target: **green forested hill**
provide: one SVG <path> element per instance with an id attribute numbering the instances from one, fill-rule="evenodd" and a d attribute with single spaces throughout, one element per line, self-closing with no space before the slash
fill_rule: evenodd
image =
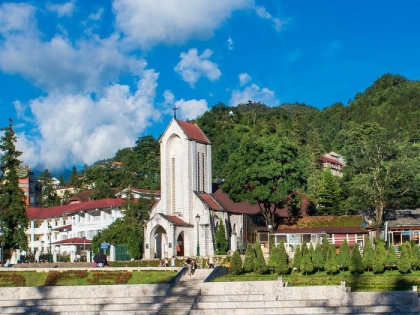
<path id="1" fill-rule="evenodd" d="M 222 103 L 215 104 L 210 110 L 194 120 L 203 130 L 212 142 L 213 176 L 221 179 L 228 178 L 230 173 L 228 165 L 233 153 L 238 151 L 245 139 L 264 139 L 270 135 L 277 135 L 279 139 L 290 141 L 298 148 L 300 163 L 304 168 L 307 179 L 299 187 L 294 187 L 294 193 L 307 196 L 311 201 L 313 213 L 325 215 L 332 214 L 349 214 L 359 210 L 370 210 L 377 216 L 378 224 L 381 225 L 383 210 L 391 208 L 414 207 L 420 206 L 420 170 L 419 166 L 420 112 L 420 81 L 410 81 L 399 75 L 385 74 L 364 91 L 357 93 L 347 105 L 337 103 L 321 110 L 305 104 L 283 104 L 277 107 L 269 107 L 261 103 L 248 102 L 232 108 Z M 151 136 L 139 138 L 135 147 L 119 150 L 113 160 L 123 163 L 117 172 L 110 172 L 108 168 L 101 168 L 108 171 L 108 176 L 98 175 L 114 185 L 132 185 L 139 188 L 159 188 L 159 179 L 155 176 L 159 171 L 159 148 L 157 140 Z M 334 150 L 347 158 L 342 178 L 327 176 L 320 171 L 318 165 L 320 156 Z M 93 172 L 86 165 L 85 174 L 100 173 L 100 168 Z"/>

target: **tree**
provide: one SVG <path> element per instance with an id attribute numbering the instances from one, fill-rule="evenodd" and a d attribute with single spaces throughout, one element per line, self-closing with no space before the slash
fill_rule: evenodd
<path id="1" fill-rule="evenodd" d="M 282 275 L 286 274 L 289 270 L 288 261 L 288 256 L 286 252 L 285 247 L 283 242 L 280 242 L 278 249 L 279 253 L 278 254 L 278 259 L 275 265 L 275 272 L 278 274 L 282 274 Z"/>
<path id="2" fill-rule="evenodd" d="M 305 164 L 303 157 L 301 157 L 297 148 L 292 142 L 285 138 L 280 138 L 274 135 L 255 135 L 242 138 L 239 148 L 236 152 L 230 155 L 226 169 L 228 173 L 222 187 L 232 200 L 236 202 L 247 200 L 252 204 L 258 204 L 261 212 L 266 221 L 267 225 L 275 226 L 277 210 L 286 206 L 289 200 L 287 196 L 304 186 L 306 181 L 304 164 Z"/>
<path id="3" fill-rule="evenodd" d="M 326 169 L 321 175 L 321 183 L 320 188 L 318 192 L 318 206 L 316 209 L 317 215 L 340 215 L 341 213 L 340 209 L 341 197 L 341 192 L 339 184 L 339 179 L 331 173 L 330 169 Z"/>
<path id="4" fill-rule="evenodd" d="M 272 242 L 271 247 L 270 254 L 268 262 L 268 266 L 273 270 L 275 270 L 275 267 L 277 263 L 279 260 L 279 256 L 280 252 L 278 248 L 275 244 L 275 242 Z"/>
<path id="5" fill-rule="evenodd" d="M 17 172 L 21 165 L 19 157 L 23 153 L 16 150 L 15 145 L 17 139 L 13 126 L 13 120 L 9 119 L 9 126 L 1 129 L 4 133 L 0 140 L 0 146 L 1 160 L 0 169 L 3 174 L 2 182 L 0 184 L 0 223 L 4 233 L 3 241 L 4 247 L 11 249 L 16 248 L 27 249 L 27 238 L 25 232 L 29 223 L 25 209 L 25 197 L 23 192 L 19 185 Z"/>
<path id="6" fill-rule="evenodd" d="M 410 244 L 407 240 L 402 246 L 400 258 L 399 259 L 397 265 L 399 272 L 405 274 L 405 273 L 409 273 L 411 269 L 411 248 Z"/>
<path id="7" fill-rule="evenodd" d="M 412 252 L 411 253 L 411 259 L 412 257 L 411 265 L 413 270 L 418 270 L 420 267 L 420 255 L 419 246 L 418 244 L 414 244 L 411 248 Z"/>
<path id="8" fill-rule="evenodd" d="M 402 204 L 402 197 L 407 198 L 418 187 L 419 180 L 418 176 L 419 172 L 418 157 L 411 152 L 417 147 L 402 143 L 398 140 L 384 128 L 375 123 L 366 123 L 353 126 L 345 135 L 345 145 L 343 149 L 347 160 L 345 175 L 350 196 L 349 204 L 353 204 L 357 209 L 365 209 L 372 213 L 372 217 L 375 221 L 376 235 L 379 239 L 384 220 L 384 212 L 387 208 L 398 207 Z"/>
<path id="9" fill-rule="evenodd" d="M 243 267 L 245 272 L 252 272 L 254 269 L 256 256 L 255 251 L 252 244 L 248 242 L 245 254 L 244 265 Z"/>
<path id="10" fill-rule="evenodd" d="M 322 247 L 321 246 L 318 242 L 316 245 L 312 259 L 313 264 L 314 266 L 318 271 L 324 268 L 325 264 L 325 258 Z"/>
<path id="11" fill-rule="evenodd" d="M 337 259 L 338 257 L 338 263 L 340 266 L 340 268 L 344 270 L 349 267 L 351 262 L 350 251 L 347 241 L 347 239 L 345 239 L 343 243 L 340 245 L 340 249 Z"/>
<path id="12" fill-rule="evenodd" d="M 79 175 L 76 166 L 73 166 L 68 183 L 68 185 L 73 186 L 80 188 L 81 188 L 81 181 L 79 179 Z"/>
<path id="13" fill-rule="evenodd" d="M 62 173 L 59 177 L 60 186 L 66 186 L 66 182 L 63 174 Z"/>
<path id="14" fill-rule="evenodd" d="M 306 275 L 313 272 L 314 268 L 310 255 L 308 251 L 304 251 L 303 254 L 300 267 L 300 271 Z M 306 245 L 305 246 L 306 248 Z"/>
<path id="15" fill-rule="evenodd" d="M 374 256 L 374 262 L 372 266 L 373 271 L 375 274 L 384 272 L 385 266 L 386 254 L 385 245 L 383 241 L 379 240 L 376 242 L 376 246 Z"/>
<path id="16" fill-rule="evenodd" d="M 327 273 L 328 274 L 332 274 L 337 272 L 338 270 L 337 255 L 335 250 L 335 246 L 331 244 L 331 245 L 328 246 L 327 250 L 327 254 L 324 268 Z"/>
<path id="17" fill-rule="evenodd" d="M 352 273 L 358 274 L 362 273 L 364 269 L 363 264 L 362 257 L 361 257 L 359 248 L 358 244 L 354 244 L 356 245 L 353 247 L 353 251 L 351 257 L 351 263 L 349 268 Z"/>
<path id="18" fill-rule="evenodd" d="M 297 268 L 295 269 L 300 270 L 301 263 L 302 259 L 302 255 L 300 247 L 300 245 L 297 245 L 296 248 L 295 253 L 293 259 L 293 268 Z"/>
<path id="19" fill-rule="evenodd" d="M 369 237 L 367 237 L 366 240 L 363 252 L 363 259 L 362 259 L 364 270 L 365 268 L 369 272 L 372 267 L 375 259 L 374 250 L 372 244 Z"/>
<path id="20" fill-rule="evenodd" d="M 255 261 L 254 272 L 261 275 L 266 273 L 267 272 L 267 268 L 264 256 L 263 255 L 261 247 L 259 242 L 257 241 L 255 244 L 256 259 Z"/>
<path id="21" fill-rule="evenodd" d="M 53 184 L 53 177 L 51 173 L 50 173 L 48 169 L 45 169 L 40 175 L 38 178 L 39 188 L 41 192 L 39 196 L 38 203 L 39 204 L 43 207 L 49 207 L 56 206 L 61 204 L 61 200 L 57 194 Z"/>
<path id="22" fill-rule="evenodd" d="M 226 233 L 224 224 L 222 218 L 221 220 L 220 218 L 218 227 L 215 233 L 215 243 L 216 253 L 219 255 L 223 255 L 227 253 L 228 247 L 228 241 L 226 237 Z"/>
<path id="23" fill-rule="evenodd" d="M 240 274 L 243 272 L 242 261 L 240 254 L 238 250 L 234 250 L 236 251 L 234 252 L 230 263 L 229 274 L 236 275 Z"/>
<path id="24" fill-rule="evenodd" d="M 391 243 L 388 247 L 387 251 L 386 256 L 385 264 L 388 269 L 392 269 L 393 267 L 397 265 L 398 259 L 395 250 L 394 246 Z"/>

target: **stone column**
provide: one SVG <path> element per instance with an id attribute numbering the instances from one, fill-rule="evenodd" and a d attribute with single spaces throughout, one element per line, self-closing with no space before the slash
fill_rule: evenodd
<path id="1" fill-rule="evenodd" d="M 231 238 L 231 244 L 230 248 L 231 246 L 231 250 L 232 252 L 236 251 L 237 247 L 237 236 L 236 232 L 233 232 Z"/>

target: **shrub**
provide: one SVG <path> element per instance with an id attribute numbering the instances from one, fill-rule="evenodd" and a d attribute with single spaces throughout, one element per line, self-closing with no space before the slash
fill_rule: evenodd
<path id="1" fill-rule="evenodd" d="M 349 267 L 350 271 L 357 274 L 362 273 L 364 269 L 362 259 L 359 248 L 357 244 L 355 244 L 351 257 L 351 263 Z"/>
<path id="2" fill-rule="evenodd" d="M 420 267 L 420 256 L 419 245 L 417 244 L 415 244 L 411 246 L 411 257 L 412 261 L 411 262 L 411 266 L 413 270 L 418 270 Z"/>
<path id="3" fill-rule="evenodd" d="M 325 257 L 321 246 L 318 242 L 317 244 L 312 258 L 312 261 L 315 269 L 316 268 L 319 272 L 319 270 L 324 268 L 325 264 Z"/>
<path id="4" fill-rule="evenodd" d="M 388 269 L 392 269 L 393 267 L 397 265 L 398 260 L 396 254 L 394 246 L 391 243 L 388 247 L 386 255 L 385 264 Z"/>
<path id="5" fill-rule="evenodd" d="M 278 250 L 278 259 L 275 265 L 275 272 L 278 274 L 283 274 L 283 275 L 289 271 L 288 260 L 288 256 L 285 249 L 284 244 L 282 241 L 279 245 Z"/>
<path id="6" fill-rule="evenodd" d="M 363 253 L 363 259 L 362 259 L 364 270 L 365 268 L 368 272 L 372 268 L 375 258 L 374 254 L 374 250 L 372 244 L 369 237 L 367 237 Z"/>
<path id="7" fill-rule="evenodd" d="M 278 260 L 279 260 L 279 249 L 276 247 L 274 241 L 271 246 L 270 257 L 269 255 L 268 265 L 270 268 L 270 270 L 274 270 Z"/>
<path id="8" fill-rule="evenodd" d="M 218 228 L 217 229 L 215 233 L 215 245 L 216 251 L 218 255 L 223 255 L 227 253 L 228 247 L 228 240 L 227 240 L 225 227 L 222 219 L 220 219 Z"/>
<path id="9" fill-rule="evenodd" d="M 229 272 L 229 274 L 236 275 L 241 274 L 243 271 L 242 264 L 242 260 L 240 254 L 238 250 L 236 250 L 233 255 L 231 261 Z"/>
<path id="10" fill-rule="evenodd" d="M 246 249 L 244 262 L 243 267 L 245 272 L 250 272 L 254 271 L 254 268 L 256 256 L 255 251 L 252 244 L 248 243 L 247 245 L 247 249 Z"/>
<path id="11" fill-rule="evenodd" d="M 305 251 L 307 252 L 304 252 L 301 262 L 300 269 L 300 271 L 306 275 L 313 272 L 314 268 L 309 252 L 310 251 Z M 306 245 L 302 245 L 305 247 L 306 247 Z"/>
<path id="12" fill-rule="evenodd" d="M 332 274 L 337 272 L 338 270 L 337 256 L 334 245 L 329 245 L 328 248 L 326 260 L 324 269 L 328 274 Z"/>
<path id="13" fill-rule="evenodd" d="M 401 254 L 400 258 L 397 264 L 398 269 L 400 273 L 409 273 L 411 270 L 411 247 L 409 242 L 408 241 L 404 243 L 402 247 Z"/>
<path id="14" fill-rule="evenodd" d="M 341 269 L 345 270 L 346 269 L 349 267 L 351 260 L 350 254 L 350 250 L 346 238 L 343 243 L 340 246 L 340 250 L 337 259 Z"/>
<path id="15" fill-rule="evenodd" d="M 302 256 L 300 246 L 301 245 L 297 245 L 293 260 L 293 268 L 297 268 L 295 269 L 300 270 L 301 260 L 302 262 Z"/>
<path id="16" fill-rule="evenodd" d="M 266 273 L 267 272 L 267 268 L 265 260 L 262 252 L 261 247 L 259 242 L 256 242 L 255 245 L 256 259 L 255 261 L 254 272 L 261 275 Z"/>

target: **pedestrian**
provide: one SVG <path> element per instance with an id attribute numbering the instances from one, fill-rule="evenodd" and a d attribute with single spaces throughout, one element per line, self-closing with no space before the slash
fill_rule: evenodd
<path id="1" fill-rule="evenodd" d="M 190 277 L 192 273 L 192 267 L 191 263 L 192 261 L 190 258 L 189 256 L 185 262 L 188 269 L 188 273 Z"/>
<path id="2" fill-rule="evenodd" d="M 209 268 L 213 269 L 214 267 L 214 259 L 215 258 L 211 257 L 209 259 L 208 265 L 209 263 Z"/>
<path id="3" fill-rule="evenodd" d="M 174 255 L 171 260 L 171 267 L 176 267 L 176 259 Z"/>
<path id="4" fill-rule="evenodd" d="M 168 267 L 169 266 L 169 262 L 167 256 L 164 261 L 164 267 Z"/>
<path id="5" fill-rule="evenodd" d="M 191 274 L 194 275 L 196 267 L 196 264 L 194 259 L 191 259 Z"/>

